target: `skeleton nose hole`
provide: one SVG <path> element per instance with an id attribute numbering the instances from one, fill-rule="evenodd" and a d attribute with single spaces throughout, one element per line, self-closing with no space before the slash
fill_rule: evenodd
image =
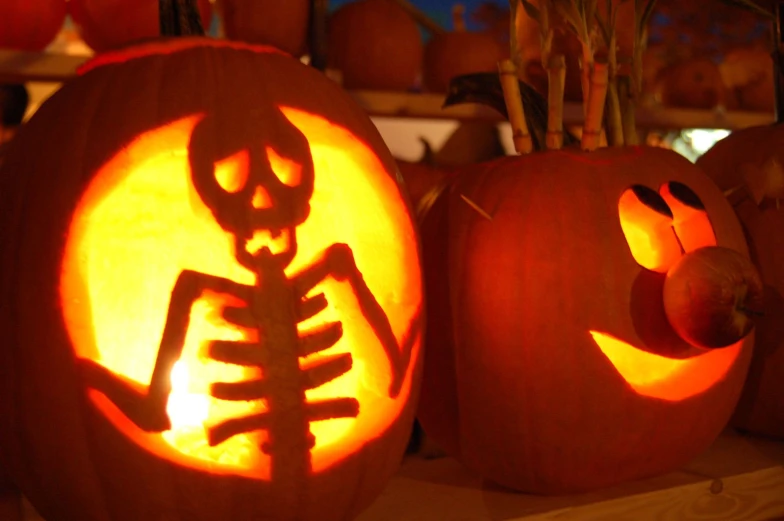
<path id="1" fill-rule="evenodd" d="M 252 204 L 253 208 L 258 209 L 269 208 L 273 206 L 272 198 L 267 190 L 262 186 L 257 186 L 252 200 Z"/>

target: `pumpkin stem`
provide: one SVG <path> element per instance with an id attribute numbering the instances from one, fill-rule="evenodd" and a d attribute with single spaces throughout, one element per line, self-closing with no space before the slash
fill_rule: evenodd
<path id="1" fill-rule="evenodd" d="M 159 23 L 161 36 L 204 36 L 205 33 L 197 6 L 196 0 L 159 0 Z"/>
<path id="2" fill-rule="evenodd" d="M 442 34 L 447 32 L 444 28 L 431 18 L 425 13 L 407 0 L 394 0 L 398 5 L 404 9 L 413 20 L 433 36 Z"/>
<path id="3" fill-rule="evenodd" d="M 631 79 L 629 75 L 619 75 L 617 78 L 617 91 L 619 99 L 624 137 L 625 144 L 630 145 L 639 145 L 639 137 L 637 132 L 636 123 L 635 100 L 632 92 Z"/>
<path id="4" fill-rule="evenodd" d="M 521 154 L 526 154 L 533 151 L 533 142 L 526 122 L 524 110 L 517 73 L 517 68 L 511 60 L 507 59 L 499 62 L 499 74 L 509 119 L 512 128 L 514 145 L 517 152 Z"/>
<path id="5" fill-rule="evenodd" d="M 587 112 L 584 124 L 581 145 L 584 150 L 592 151 L 599 147 L 605 103 L 608 87 L 608 64 L 602 60 L 596 60 L 593 66 L 591 75 L 587 101 Z"/>
<path id="6" fill-rule="evenodd" d="M 546 138 L 546 148 L 551 149 L 560 149 L 563 145 L 563 104 L 565 84 L 566 68 L 565 57 L 561 54 L 549 56 L 546 68 L 548 77 L 548 122 Z"/>
<path id="7" fill-rule="evenodd" d="M 309 33 L 310 65 L 316 69 L 323 72 L 327 67 L 327 30 L 328 8 L 328 0 L 311 0 L 310 10 Z"/>

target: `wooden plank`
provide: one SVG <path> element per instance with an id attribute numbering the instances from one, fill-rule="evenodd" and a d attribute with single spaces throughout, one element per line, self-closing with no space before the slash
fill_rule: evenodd
<path id="1" fill-rule="evenodd" d="M 357 521 L 427 521 L 453 519 L 464 521 L 530 521 L 557 520 L 672 521 L 705 519 L 733 521 L 784 519 L 784 444 L 746 438 L 728 432 L 706 452 L 682 470 L 667 475 L 629 483 L 587 494 L 558 497 L 533 496 L 506 490 L 480 479 L 449 458 L 428 461 L 415 458 L 408 459 L 379 498 Z"/>
<path id="2" fill-rule="evenodd" d="M 514 492 L 483 481 L 450 458 L 427 460 L 417 457 L 408 457 L 376 502 L 355 521 L 603 521 L 607 520 L 620 521 L 759 521 L 784 519 L 784 444 L 744 437 L 728 431 L 709 450 L 680 471 L 663 476 L 623 484 L 612 488 L 574 496 L 552 497 L 533 496 Z M 44 521 L 29 504 L 25 501 L 25 521 Z"/>
<path id="3" fill-rule="evenodd" d="M 26 82 L 30 81 L 53 82 L 62 82 L 74 76 L 78 67 L 89 57 L 39 52 L 28 52 L 0 49 L 0 82 Z"/>

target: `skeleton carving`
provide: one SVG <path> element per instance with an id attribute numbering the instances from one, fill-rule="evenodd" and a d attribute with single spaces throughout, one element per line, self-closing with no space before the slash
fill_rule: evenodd
<path id="1" fill-rule="evenodd" d="M 221 312 L 226 322 L 256 333 L 244 341 L 213 340 L 207 345 L 207 355 L 217 361 L 261 369 L 262 378 L 246 381 L 213 383 L 210 393 L 217 399 L 242 401 L 266 400 L 266 411 L 227 420 L 206 427 L 209 445 L 218 445 L 236 435 L 265 429 L 269 440 L 260 449 L 270 455 L 272 483 L 293 483 L 311 471 L 310 451 L 315 442 L 308 425 L 314 421 L 358 416 L 360 403 L 352 396 L 307 402 L 305 390 L 317 388 L 352 369 L 352 353 L 339 353 L 301 366 L 299 358 L 331 348 L 344 334 L 341 322 L 332 322 L 301 334 L 296 326 L 328 307 L 324 293 L 307 296 L 317 284 L 329 277 L 350 284 L 362 313 L 384 349 L 392 371 L 388 395 L 393 398 L 400 393 L 418 332 L 415 325 L 405 334 L 399 347 L 387 315 L 365 282 L 348 244 L 332 244 L 308 267 L 289 278 L 284 271 L 297 254 L 297 227 L 308 219 L 315 175 L 308 139 L 275 108 L 271 124 L 261 125 L 247 114 L 224 113 L 206 115 L 195 127 L 188 147 L 192 184 L 220 226 L 234 237 L 235 259 L 257 277 L 252 287 L 231 280 L 189 270 L 181 271 L 172 292 L 167 316 L 149 388 L 143 387 L 114 373 L 90 359 L 79 359 L 88 386 L 102 392 L 136 425 L 147 432 L 161 432 L 172 428 L 165 408 L 172 389 L 170 376 L 175 363 L 180 358 L 189 326 L 191 307 L 206 291 L 229 297 Z M 219 165 L 227 158 L 240 158 L 240 174 L 230 188 L 219 179 Z M 294 175 L 288 177 L 273 170 L 269 158 L 275 155 L 287 159 Z M 265 244 L 256 250 L 260 240 Z"/>

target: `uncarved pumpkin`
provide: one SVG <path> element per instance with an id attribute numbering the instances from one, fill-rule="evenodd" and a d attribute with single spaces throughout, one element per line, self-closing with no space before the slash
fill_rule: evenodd
<path id="1" fill-rule="evenodd" d="M 336 85 L 320 73 L 275 50 L 197 37 L 141 45 L 97 57 L 41 107 L 15 139 L 0 173 L 2 262 L 0 331 L 7 340 L 0 349 L 0 416 L 0 463 L 46 519 L 96 521 L 267 519 L 324 521 L 350 519 L 372 501 L 399 464 L 411 430 L 420 374 L 422 294 L 416 231 L 395 173 L 394 161 L 367 115 Z"/>
<path id="2" fill-rule="evenodd" d="M 425 47 L 424 56 L 424 62 L 423 83 L 426 89 L 435 92 L 446 92 L 449 87 L 450 80 L 454 77 L 466 74 L 482 72 L 495 72 L 500 61 L 509 55 L 507 47 L 494 33 L 487 31 L 478 32 L 466 30 L 462 17 L 463 9 L 459 5 L 453 8 L 454 27 L 452 31 L 432 36 Z"/>
<path id="3" fill-rule="evenodd" d="M 64 23 L 66 14 L 66 2 L 62 0 L 0 0 L 0 48 L 35 51 L 43 49 L 54 39 Z"/>
<path id="4" fill-rule="evenodd" d="M 68 8 L 78 33 L 87 45 L 96 52 L 117 48 L 142 40 L 155 38 L 160 35 L 159 22 L 159 0 L 67 0 Z M 212 16 L 212 7 L 209 0 L 197 0 L 201 21 L 205 31 L 209 28 Z"/>
<path id="5" fill-rule="evenodd" d="M 428 308 L 425 372 L 418 417 L 426 433 L 453 455 L 486 478 L 515 489 L 540 494 L 575 493 L 674 470 L 705 449 L 725 426 L 738 399 L 751 356 L 750 337 L 722 349 L 705 350 L 680 339 L 664 316 L 663 287 L 667 271 L 686 252 L 717 244 L 748 255 L 741 227 L 722 194 L 700 170 L 672 151 L 641 147 L 619 147 L 587 152 L 568 149 L 504 158 L 468 169 L 428 213 L 422 229 Z"/>
<path id="6" fill-rule="evenodd" d="M 405 90 L 414 86 L 421 74 L 423 59 L 423 45 L 419 27 L 406 11 L 393 0 L 357 0 L 343 5 L 332 14 L 328 22 L 328 59 L 331 68 L 341 71 L 343 85 L 347 88 L 385 90 Z"/>
<path id="7" fill-rule="evenodd" d="M 760 320 L 757 330 L 754 355 L 745 388 L 732 423 L 743 430 L 784 439 L 784 212 L 780 200 L 784 195 L 784 173 L 781 169 L 784 164 L 784 125 L 766 127 L 753 127 L 736 131 L 713 147 L 696 161 L 731 199 L 748 241 L 751 256 L 762 275 L 765 286 L 765 314 Z"/>
<path id="8" fill-rule="evenodd" d="M 305 53 L 307 45 L 308 28 L 311 0 L 287 0 L 283 3 L 279 0 L 218 0 L 217 4 L 226 37 L 235 40 L 272 45 L 288 53 L 299 56 Z"/>

